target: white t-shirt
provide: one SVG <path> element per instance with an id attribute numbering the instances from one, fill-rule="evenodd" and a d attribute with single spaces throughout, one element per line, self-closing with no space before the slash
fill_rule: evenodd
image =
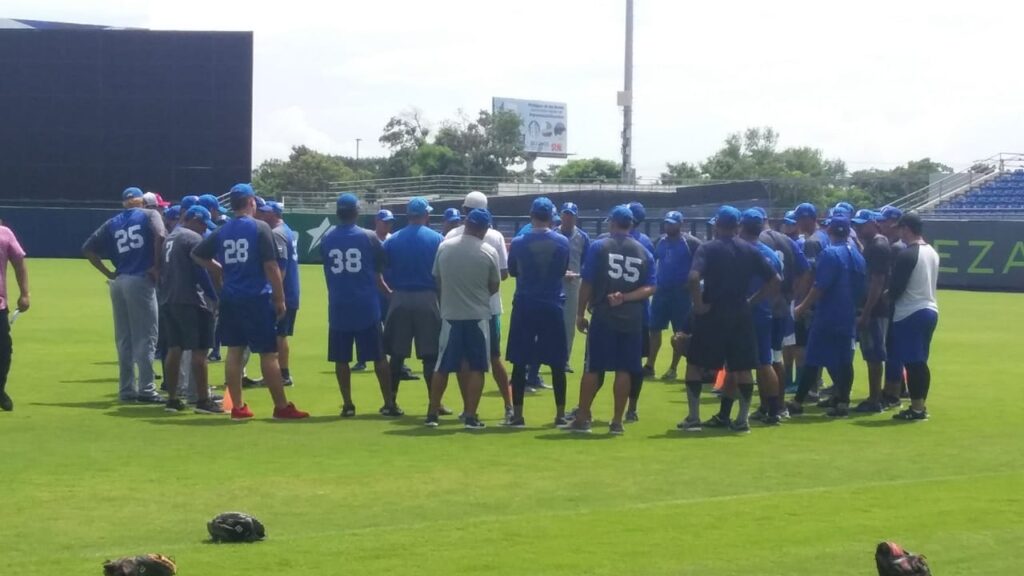
<path id="1" fill-rule="evenodd" d="M 440 313 L 443 320 L 489 320 L 491 316 L 489 284 L 500 282 L 500 274 L 498 268 L 498 254 L 492 247 L 474 236 L 462 235 L 445 241 L 439 246 L 433 268 L 433 274 L 441 283 Z"/>
<path id="2" fill-rule="evenodd" d="M 504 237 L 501 232 L 493 228 L 489 228 L 484 238 L 484 243 L 494 248 L 497 253 L 499 272 L 504 272 L 508 270 L 508 255 Z M 490 306 L 492 315 L 502 315 L 503 309 L 500 287 L 498 292 L 491 297 Z M 446 240 L 452 239 L 461 236 L 464 231 L 464 224 L 448 232 L 446 236 Z"/>

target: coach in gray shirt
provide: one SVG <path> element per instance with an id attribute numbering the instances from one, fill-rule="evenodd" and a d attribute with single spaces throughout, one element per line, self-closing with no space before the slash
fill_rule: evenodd
<path id="1" fill-rule="evenodd" d="M 578 213 L 578 206 L 571 202 L 566 202 L 561 209 L 561 225 L 558 229 L 569 241 L 570 252 L 568 269 L 563 282 L 563 289 L 566 298 L 563 313 L 567 342 L 568 358 L 572 358 L 572 351 L 576 330 L 576 313 L 578 305 L 580 282 L 580 275 L 582 262 L 590 243 L 589 235 L 576 226 Z M 571 373 L 571 369 L 567 361 L 566 371 Z"/>

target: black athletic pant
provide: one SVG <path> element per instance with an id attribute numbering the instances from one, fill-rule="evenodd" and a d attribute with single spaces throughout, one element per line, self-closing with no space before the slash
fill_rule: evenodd
<path id="1" fill-rule="evenodd" d="M 524 401 L 528 367 L 524 365 L 513 365 L 511 380 L 513 400 L 513 406 L 522 406 Z M 564 406 L 566 399 L 567 380 L 564 366 L 555 367 L 551 366 L 552 384 L 556 406 Z"/>
<path id="2" fill-rule="evenodd" d="M 907 379 L 907 384 L 911 400 L 926 400 L 927 398 L 930 386 L 930 369 L 926 362 L 906 363 Z M 8 355 L 8 366 L 9 364 L 9 353 Z"/>
<path id="3" fill-rule="evenodd" d="M 391 356 L 389 365 L 390 369 L 392 390 L 394 401 L 397 402 L 397 397 L 400 384 L 402 380 L 402 370 L 406 359 L 394 355 Z M 429 399 L 431 383 L 437 362 L 437 356 L 429 356 L 422 359 L 423 365 L 423 377 L 425 381 Z"/>
<path id="4" fill-rule="evenodd" d="M 12 360 L 12 341 L 10 331 L 9 316 L 9 312 L 7 309 L 0 311 L 0 393 L 4 393 Z"/>

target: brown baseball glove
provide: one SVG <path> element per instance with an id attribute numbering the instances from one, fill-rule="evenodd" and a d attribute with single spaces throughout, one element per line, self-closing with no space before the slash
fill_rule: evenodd
<path id="1" fill-rule="evenodd" d="M 147 554 L 142 556 L 124 557 L 119 559 L 106 561 L 103 566 L 105 576 L 173 576 L 177 574 L 177 569 L 174 560 L 161 554 Z"/>

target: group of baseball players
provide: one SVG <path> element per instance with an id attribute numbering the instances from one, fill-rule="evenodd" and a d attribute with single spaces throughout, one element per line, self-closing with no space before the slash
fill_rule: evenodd
<path id="1" fill-rule="evenodd" d="M 542 364 L 550 369 L 555 428 L 590 433 L 593 402 L 607 372 L 613 374 L 614 407 L 608 432 L 622 435 L 625 423 L 639 421 L 638 404 L 644 380 L 652 378 L 664 331 L 671 327 L 671 366 L 660 380 L 676 381 L 680 358 L 687 358 L 684 378 L 689 411 L 677 428 L 692 432 L 714 427 L 749 433 L 751 419 L 772 426 L 803 412 L 806 402 L 817 401 L 829 417 L 894 410 L 897 420 L 926 420 L 929 345 L 938 319 L 936 296 L 939 255 L 924 241 L 921 218 L 888 205 L 877 212 L 840 203 L 820 216 L 814 204 L 800 204 L 773 230 L 763 209 L 722 206 L 710 223 L 714 236 L 703 242 L 684 230 L 683 214 L 672 210 L 663 216 L 661 236 L 654 242 L 640 230 L 647 212 L 639 202 L 613 207 L 606 219 L 607 233 L 593 240 L 578 226 L 579 208 L 569 201 L 558 208 L 546 197 L 534 199 L 527 223 L 509 243 L 493 225 L 486 195 L 471 191 L 460 208 L 444 212 L 444 236 L 430 227 L 432 207 L 423 197 L 408 201 L 405 226 L 392 233 L 393 213 L 378 211 L 373 230 L 360 227 L 360 201 L 351 193 L 340 194 L 336 207 L 337 223 L 318 242 L 328 293 L 328 361 L 333 363 L 342 400 L 341 418 L 356 416 L 351 389 L 351 372 L 372 363 L 382 396 L 381 416 L 402 417 L 398 392 L 414 348 L 427 386 L 427 427 L 455 413 L 442 403 L 450 375 L 455 375 L 462 398 L 461 425 L 472 431 L 486 427 L 477 414 L 487 372 L 492 374 L 505 406 L 504 427 L 525 428 L 524 396 L 548 386 L 537 374 Z M 254 416 L 242 399 L 244 367 L 250 352 L 259 355 L 264 382 L 274 400 L 274 419 L 308 417 L 287 400 L 288 345 L 299 301 L 296 237 L 282 220 L 283 205 L 260 198 L 249 184 L 237 184 L 228 193 L 229 210 L 223 210 L 214 196 L 187 197 L 176 207 L 136 188 L 124 190 L 124 211 L 100 227 L 84 245 L 85 255 L 109 279 L 121 376 L 121 401 L 162 403 L 170 411 L 186 410 L 185 396 L 199 414 L 225 412 L 208 386 L 207 360 L 216 338 L 228 347 L 224 375 L 234 420 Z M 567 378 L 576 331 L 587 338 L 577 406 L 567 409 Z M 869 397 L 851 408 L 855 348 L 858 342 L 868 371 Z M 500 343 L 503 308 L 499 285 L 510 276 L 516 278 L 506 349 Z M 721 409 L 708 420 L 700 419 L 700 394 L 715 382 Z M 166 399 L 156 390 L 152 366 L 158 347 L 164 360 Z M 832 387 L 822 388 L 822 367 L 831 375 Z M 761 407 L 751 411 L 755 380 Z M 910 407 L 900 411 L 901 395 L 910 397 Z M 796 389 L 787 403 L 786 386 Z"/>

